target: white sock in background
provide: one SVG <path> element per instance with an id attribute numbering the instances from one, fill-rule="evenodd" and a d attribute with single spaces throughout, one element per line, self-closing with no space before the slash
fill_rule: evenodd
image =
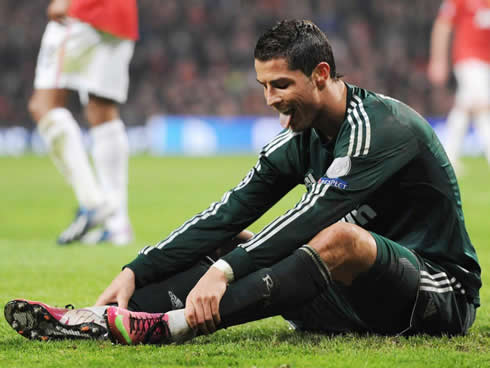
<path id="1" fill-rule="evenodd" d="M 475 123 L 479 137 L 483 147 L 485 156 L 489 165 L 490 165 L 490 110 L 478 112 L 475 116 Z"/>
<path id="2" fill-rule="evenodd" d="M 452 164 L 455 168 L 458 172 L 459 161 L 459 157 L 461 153 L 463 142 L 467 131 L 470 118 L 469 114 L 464 110 L 458 107 L 453 107 L 449 114 L 446 122 L 447 126 L 446 144 L 445 148 L 449 158 Z"/>
<path id="3" fill-rule="evenodd" d="M 121 244 L 132 240 L 127 238 L 128 232 L 131 232 L 128 211 L 128 194 L 127 190 L 128 184 L 128 172 L 129 144 L 124 124 L 120 119 L 116 119 L 91 128 L 90 133 L 93 139 L 92 154 L 95 169 L 100 184 L 106 198 L 116 206 L 117 210 L 106 222 L 107 229 L 115 234 L 122 233 L 126 233 L 121 240 Z M 113 243 L 118 243 L 117 238 Z"/>
<path id="4" fill-rule="evenodd" d="M 72 186 L 80 206 L 86 208 L 93 208 L 101 204 L 103 200 L 102 194 L 100 190 L 89 162 L 87 153 L 83 145 L 82 135 L 79 127 L 72 115 L 66 108 L 56 108 L 51 110 L 41 118 L 38 124 L 38 130 L 41 136 L 48 147 L 51 156 L 55 164 L 63 176 Z"/>

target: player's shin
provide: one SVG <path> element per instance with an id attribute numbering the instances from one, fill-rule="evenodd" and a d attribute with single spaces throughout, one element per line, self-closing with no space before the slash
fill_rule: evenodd
<path id="1" fill-rule="evenodd" d="M 484 153 L 488 163 L 490 164 L 490 108 L 479 112 L 475 116 L 475 120 L 476 126 L 478 130 Z"/>
<path id="2" fill-rule="evenodd" d="M 220 305 L 220 314 L 223 322 L 221 327 L 225 327 L 280 314 L 306 302 L 318 295 L 328 287 L 331 281 L 329 272 L 326 266 L 314 249 L 306 245 L 297 250 L 292 254 L 269 268 L 259 270 L 229 285 Z"/>
<path id="3" fill-rule="evenodd" d="M 64 108 L 57 108 L 51 110 L 39 121 L 38 126 L 39 132 L 47 146 L 54 162 L 57 167 L 66 180 L 72 185 L 80 206 L 89 209 L 94 208 L 102 203 L 102 195 L 97 184 L 84 147 L 80 128 L 69 111 Z"/>
<path id="4" fill-rule="evenodd" d="M 116 210 L 114 214 L 107 220 L 105 226 L 109 236 L 108 240 L 118 245 L 124 245 L 128 243 L 132 240 L 132 232 L 128 214 L 127 205 L 128 167 L 129 148 L 128 139 L 123 122 L 117 119 L 99 125 L 91 128 L 90 132 L 93 139 L 92 155 L 96 174 L 105 196 L 115 206 Z"/>

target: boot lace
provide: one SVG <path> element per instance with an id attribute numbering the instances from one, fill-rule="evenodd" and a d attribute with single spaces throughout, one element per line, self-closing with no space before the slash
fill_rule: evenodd
<path id="1" fill-rule="evenodd" d="M 167 324 L 162 315 L 157 317 L 141 316 L 131 313 L 129 317 L 129 322 L 130 332 L 142 337 L 142 342 L 145 344 L 149 343 L 152 337 L 158 337 L 158 341 L 152 343 L 169 343 L 170 332 Z"/>

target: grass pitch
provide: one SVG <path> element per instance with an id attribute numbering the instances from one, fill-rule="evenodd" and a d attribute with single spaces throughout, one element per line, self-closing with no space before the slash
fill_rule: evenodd
<path id="1" fill-rule="evenodd" d="M 135 243 L 122 248 L 105 245 L 90 247 L 77 244 L 62 248 L 55 244 L 56 235 L 71 221 L 76 204 L 71 191 L 47 157 L 28 157 L 0 158 L 0 309 L 10 299 L 23 297 L 59 306 L 71 303 L 77 306 L 91 305 L 124 264 L 134 258 L 141 247 L 156 243 L 185 220 L 202 210 L 239 182 L 256 160 L 254 156 L 236 157 L 178 158 L 134 157 L 130 163 L 130 211 L 136 235 Z M 487 272 L 490 266 L 490 170 L 484 159 L 466 159 L 464 175 L 460 179 L 464 209 L 469 233 L 478 251 L 483 271 L 482 307 L 478 310 L 477 319 L 468 336 L 449 339 L 420 336 L 410 338 L 348 335 L 336 337 L 292 332 L 282 319 L 277 317 L 223 330 L 211 336 L 203 336 L 183 345 L 159 347 L 151 346 L 126 347 L 113 345 L 109 342 L 77 341 L 46 342 L 30 341 L 16 334 L 0 314 L 0 367 L 28 367 L 35 366 L 58 367 L 156 366 L 173 367 L 318 367 L 331 366 L 354 367 L 490 367 L 490 277 Z M 303 192 L 299 187 L 250 228 L 255 232 L 294 204 Z"/>

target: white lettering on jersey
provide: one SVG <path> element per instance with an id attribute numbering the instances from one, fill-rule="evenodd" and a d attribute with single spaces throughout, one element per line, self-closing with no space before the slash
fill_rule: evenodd
<path id="1" fill-rule="evenodd" d="M 366 204 L 364 204 L 358 209 L 353 210 L 341 219 L 338 221 L 345 222 L 354 224 L 358 224 L 362 226 L 366 224 L 371 220 L 375 218 L 377 215 L 373 208 Z"/>

